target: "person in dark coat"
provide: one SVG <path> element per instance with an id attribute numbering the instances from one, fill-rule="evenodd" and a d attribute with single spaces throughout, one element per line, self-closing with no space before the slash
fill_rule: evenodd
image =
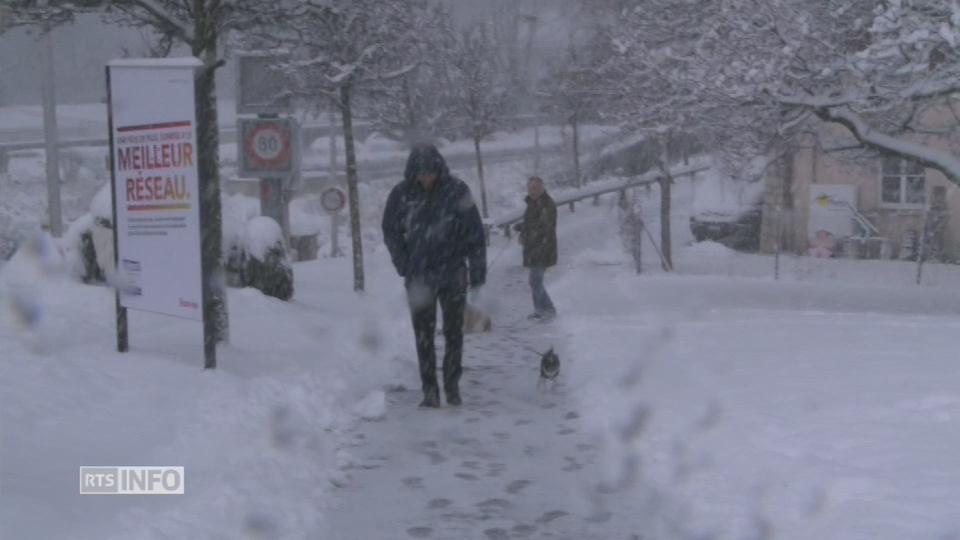
<path id="1" fill-rule="evenodd" d="M 440 407 L 436 369 L 435 336 L 438 302 L 442 311 L 445 346 L 443 361 L 443 383 L 448 405 L 461 404 L 459 384 L 462 368 L 463 326 L 468 286 L 475 290 L 484 284 L 487 272 L 485 235 L 480 215 L 467 185 L 452 175 L 439 151 L 433 145 L 420 145 L 412 150 L 407 161 L 403 181 L 394 187 L 388 198 L 383 217 L 382 227 L 385 241 L 398 274 L 404 278 L 414 330 L 424 398 L 421 407 Z"/>
<path id="2" fill-rule="evenodd" d="M 534 307 L 534 312 L 528 317 L 537 320 L 549 320 L 556 316 L 556 309 L 543 284 L 546 269 L 557 264 L 557 241 L 556 228 L 557 212 L 555 203 L 545 188 L 543 181 L 540 177 L 534 176 L 528 179 L 528 194 L 525 200 L 527 206 L 522 223 L 518 227 L 523 248 L 523 266 L 529 268 L 529 281 L 531 288 Z"/>

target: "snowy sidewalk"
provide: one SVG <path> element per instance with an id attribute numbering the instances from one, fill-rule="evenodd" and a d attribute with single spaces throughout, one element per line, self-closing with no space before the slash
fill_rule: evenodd
<path id="1" fill-rule="evenodd" d="M 349 482 L 332 496 L 334 503 L 328 511 L 323 538 L 342 540 L 361 538 L 395 539 L 414 538 L 460 539 L 539 538 L 590 538 L 589 529 L 596 526 L 583 511 L 586 506 L 579 489 L 589 481 L 584 472 L 596 461 L 597 448 L 583 432 L 580 417 L 562 374 L 555 387 L 538 389 L 539 357 L 533 352 L 555 346 L 564 359 L 565 332 L 562 317 L 549 324 L 527 322 L 526 314 L 532 311 L 526 272 L 517 265 L 518 249 L 512 244 L 493 268 L 485 294 L 497 297 L 493 333 L 467 335 L 461 388 L 465 404 L 458 408 L 445 406 L 437 411 L 419 409 L 420 389 L 412 388 L 389 393 L 386 419 L 357 425 L 347 450 L 356 460 L 349 468 Z M 565 220 L 561 249 L 573 250 L 595 231 L 597 220 Z M 498 257 L 502 244 L 491 247 L 490 258 Z M 442 339 L 438 339 L 438 353 L 442 352 Z"/>

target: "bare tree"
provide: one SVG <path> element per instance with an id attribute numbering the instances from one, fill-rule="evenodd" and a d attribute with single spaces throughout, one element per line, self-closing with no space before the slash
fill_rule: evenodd
<path id="1" fill-rule="evenodd" d="M 450 52 L 450 62 L 452 66 L 450 86 L 453 90 L 455 108 L 464 125 L 469 126 L 469 133 L 474 143 L 481 197 L 481 208 L 484 219 L 489 217 L 485 186 L 481 142 L 501 126 L 506 115 L 510 113 L 507 106 L 511 80 L 504 75 L 510 73 L 500 64 L 489 26 L 481 23 L 472 25 L 456 35 L 454 48 Z"/>
<path id="2" fill-rule="evenodd" d="M 406 61 L 410 43 L 416 43 L 417 14 L 422 13 L 427 4 L 426 0 L 288 0 L 276 4 L 283 13 L 285 24 L 268 26 L 267 30 L 250 37 L 253 42 L 263 46 L 283 47 L 291 50 L 294 59 L 284 65 L 297 87 L 296 92 L 302 97 L 322 102 L 335 101 L 340 110 L 343 127 L 354 267 L 354 291 L 364 290 L 363 254 L 357 169 L 353 125 L 354 105 L 359 94 L 386 80 L 402 77 L 415 69 L 418 64 L 416 58 Z"/>
<path id="3" fill-rule="evenodd" d="M 376 129 L 394 139 L 403 141 L 408 144 L 432 140 L 442 136 L 455 137 L 456 133 L 451 117 L 451 90 L 446 83 L 449 66 L 446 53 L 453 45 L 448 29 L 451 23 L 449 14 L 442 4 L 412 4 L 412 12 L 408 18 L 410 24 L 415 25 L 408 34 L 411 39 L 394 44 L 394 50 L 390 60 L 394 63 L 393 69 L 404 71 L 400 76 L 388 79 L 381 78 L 374 81 L 363 90 L 362 112 L 371 119 Z M 409 65 L 415 66 L 407 72 L 403 68 Z"/>
<path id="4" fill-rule="evenodd" d="M 567 49 L 567 54 L 553 66 L 548 75 L 538 85 L 542 99 L 545 103 L 547 112 L 563 124 L 571 126 L 572 134 L 571 152 L 574 169 L 574 182 L 579 187 L 583 182 L 583 175 L 580 162 L 579 132 L 582 121 L 597 116 L 598 103 L 596 85 L 602 76 L 602 68 L 605 64 L 609 50 L 602 41 L 603 34 L 593 30 L 584 43 L 577 43 L 572 37 Z"/>

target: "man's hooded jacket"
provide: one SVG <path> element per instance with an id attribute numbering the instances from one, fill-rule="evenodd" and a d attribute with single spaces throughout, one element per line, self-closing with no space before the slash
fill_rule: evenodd
<path id="1" fill-rule="evenodd" d="M 486 249 L 484 229 L 479 212 L 466 184 L 452 175 L 439 151 L 432 145 L 416 146 L 410 153 L 404 173 L 404 180 L 391 191 L 384 211 L 382 226 L 385 241 L 397 272 L 409 283 L 415 281 L 432 286 L 463 286 L 480 287 L 486 280 Z M 417 174 L 423 172 L 435 172 L 437 177 L 431 189 L 427 190 L 416 180 Z"/>

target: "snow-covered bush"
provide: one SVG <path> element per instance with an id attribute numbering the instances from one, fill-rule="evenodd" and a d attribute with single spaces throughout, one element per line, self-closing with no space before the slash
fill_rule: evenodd
<path id="1" fill-rule="evenodd" d="M 84 283 L 102 283 L 105 278 L 103 270 L 97 262 L 97 255 L 93 238 L 94 218 L 89 214 L 85 214 L 70 224 L 61 242 L 63 252 L 69 274 Z"/>
<path id="2" fill-rule="evenodd" d="M 225 271 L 228 286 L 237 287 L 243 287 L 247 285 L 246 274 L 247 259 L 245 246 L 246 230 L 247 222 L 259 214 L 259 202 L 254 198 L 238 194 L 223 198 L 222 211 L 222 219 L 223 241 L 222 245 Z"/>
<path id="3" fill-rule="evenodd" d="M 246 225 L 246 235 L 245 252 L 246 264 L 243 276 L 246 285 L 259 289 L 265 294 L 285 301 L 293 296 L 293 271 L 288 259 L 284 240 L 281 228 L 274 220 L 268 217 L 261 216 L 251 219 Z"/>
<path id="4" fill-rule="evenodd" d="M 113 268 L 114 262 L 113 248 L 112 207 L 110 183 L 103 185 L 94 197 L 90 205 L 90 212 L 75 220 L 68 227 L 61 244 L 70 274 L 84 283 L 103 283 Z"/>

